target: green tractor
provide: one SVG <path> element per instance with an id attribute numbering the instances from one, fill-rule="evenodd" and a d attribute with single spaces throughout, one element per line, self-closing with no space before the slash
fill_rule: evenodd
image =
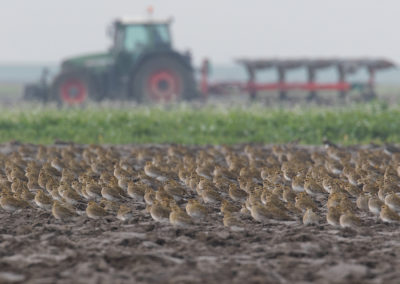
<path id="1" fill-rule="evenodd" d="M 110 34 L 113 38 L 113 45 L 108 52 L 70 58 L 62 62 L 60 72 L 48 87 L 43 78 L 40 84 L 31 84 L 25 87 L 25 99 L 40 99 L 44 101 L 56 101 L 61 104 L 74 105 L 81 105 L 89 99 L 97 101 L 104 99 L 130 99 L 145 103 L 162 102 L 171 102 L 183 100 L 190 100 L 199 96 L 194 76 L 194 70 L 192 66 L 190 54 L 182 54 L 173 49 L 170 32 L 170 20 L 161 20 L 117 19 L 110 29 Z"/>

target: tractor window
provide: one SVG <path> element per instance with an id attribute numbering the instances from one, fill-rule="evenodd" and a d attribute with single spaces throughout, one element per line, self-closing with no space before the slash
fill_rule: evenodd
<path id="1" fill-rule="evenodd" d="M 124 49 L 128 51 L 134 51 L 139 50 L 150 45 L 150 40 L 149 35 L 145 26 L 139 25 L 130 25 L 132 26 L 127 26 L 125 30 L 125 34 Z"/>
<path id="2" fill-rule="evenodd" d="M 165 44 L 169 45 L 170 43 L 170 39 L 169 30 L 167 26 L 165 25 L 157 25 L 153 26 L 153 35 L 154 41 L 156 45 L 162 43 L 160 44 Z"/>
<path id="3" fill-rule="evenodd" d="M 152 47 L 170 47 L 171 45 L 169 30 L 168 25 L 164 24 L 140 24 L 136 25 L 128 25 L 123 28 L 118 29 L 115 38 L 115 50 L 124 50 L 130 52 L 134 52 L 139 51 L 145 48 Z"/>

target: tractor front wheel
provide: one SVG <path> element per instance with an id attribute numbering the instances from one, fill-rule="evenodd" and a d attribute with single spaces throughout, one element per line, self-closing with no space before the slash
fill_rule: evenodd
<path id="1" fill-rule="evenodd" d="M 184 65 L 178 60 L 172 57 L 156 57 L 145 61 L 135 74 L 131 83 L 131 95 L 140 102 L 157 103 L 167 103 L 191 99 L 196 96 L 196 87 L 192 70 Z"/>

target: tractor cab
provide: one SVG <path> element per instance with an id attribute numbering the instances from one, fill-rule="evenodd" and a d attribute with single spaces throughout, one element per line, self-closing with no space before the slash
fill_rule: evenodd
<path id="1" fill-rule="evenodd" d="M 150 50 L 171 49 L 172 45 L 169 26 L 170 26 L 171 20 L 154 20 L 148 19 L 146 20 L 122 18 L 115 21 L 113 27 L 113 33 L 114 43 L 112 51 L 116 53 L 139 53 Z"/>

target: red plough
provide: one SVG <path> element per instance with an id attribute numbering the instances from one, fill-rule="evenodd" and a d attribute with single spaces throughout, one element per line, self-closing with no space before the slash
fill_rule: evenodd
<path id="1" fill-rule="evenodd" d="M 215 95 L 228 94 L 235 90 L 248 94 L 252 99 L 256 98 L 258 92 L 265 91 L 278 91 L 280 99 L 285 99 L 288 91 L 293 91 L 300 90 L 309 92 L 307 99 L 311 100 L 315 97 L 318 91 L 331 90 L 338 91 L 340 97 L 344 99 L 349 91 L 358 88 L 366 99 L 371 99 L 375 97 L 375 73 L 381 70 L 391 68 L 395 66 L 393 62 L 383 59 L 289 59 L 285 60 L 279 59 L 241 59 L 236 61 L 246 69 L 248 76 L 248 82 L 229 81 L 209 83 L 208 76 L 209 64 L 206 59 L 203 63 L 202 70 L 201 87 L 202 93 L 206 98 L 210 94 Z M 338 74 L 338 81 L 331 83 L 322 83 L 316 82 L 316 73 L 320 70 L 332 67 L 336 69 Z M 257 72 L 263 71 L 269 69 L 276 69 L 278 76 L 278 81 L 270 83 L 260 83 L 256 82 Z M 300 68 L 306 69 L 307 75 L 307 82 L 286 82 L 286 76 L 287 72 Z M 364 67 L 368 72 L 369 78 L 366 83 L 350 83 L 346 81 L 347 75 L 352 74 Z"/>

